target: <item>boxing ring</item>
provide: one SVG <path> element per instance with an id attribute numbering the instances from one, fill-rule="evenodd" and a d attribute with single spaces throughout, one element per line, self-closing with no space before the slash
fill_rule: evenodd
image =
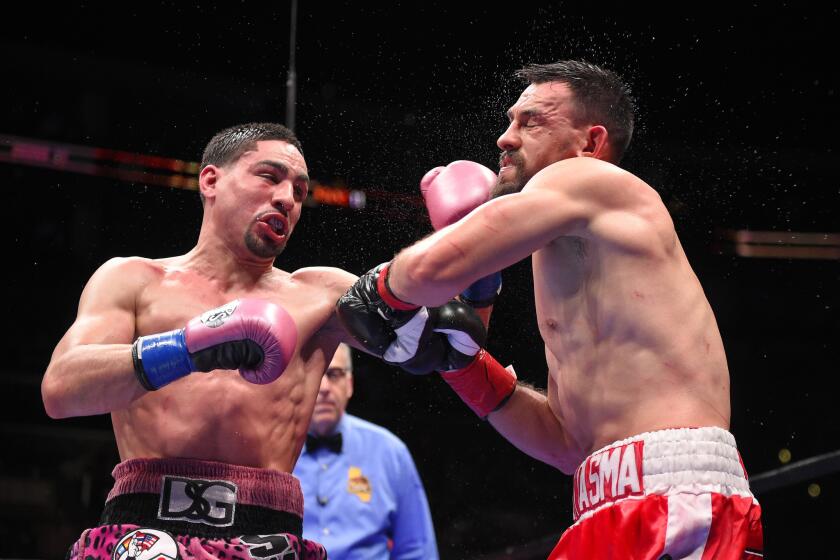
<path id="1" fill-rule="evenodd" d="M 45 168 L 58 171 L 104 177 L 127 182 L 197 191 L 199 163 L 162 157 L 0 134 L 0 163 Z M 720 251 L 746 258 L 840 259 L 840 233 L 767 232 L 738 230 L 718 231 L 714 246 Z M 332 186 L 314 181 L 306 205 L 312 207 L 324 205 L 386 213 L 396 208 L 416 207 L 414 215 L 421 219 L 424 215 L 421 197 L 399 194 L 376 188 L 350 188 L 343 186 Z M 819 493 L 818 479 L 840 473 L 840 449 L 809 457 L 750 476 L 750 487 L 759 500 L 780 490 L 807 483 Z M 508 547 L 479 557 L 486 560 L 545 558 L 556 543 L 568 519 L 559 519 L 557 530 L 512 548 Z M 8 433 L 16 430 L 15 426 L 5 425 L 1 430 Z"/>

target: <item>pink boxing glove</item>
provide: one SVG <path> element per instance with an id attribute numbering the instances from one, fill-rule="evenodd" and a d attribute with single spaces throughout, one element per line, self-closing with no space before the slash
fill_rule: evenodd
<path id="1" fill-rule="evenodd" d="M 497 177 L 490 169 L 478 163 L 466 160 L 457 160 L 444 167 L 436 167 L 425 174 L 420 183 L 420 188 L 434 229 L 438 230 L 457 221 L 488 200 L 492 186 L 496 183 Z"/>
<path id="2" fill-rule="evenodd" d="M 297 328 L 291 316 L 279 305 L 259 299 L 239 299 L 207 312 L 189 321 L 185 328 L 138 338 L 132 346 L 135 373 L 141 385 L 148 390 L 155 390 L 194 371 L 211 371 L 217 369 L 238 369 L 242 377 L 251 383 L 262 384 L 270 383 L 280 376 L 293 356 L 297 341 Z"/>
<path id="3" fill-rule="evenodd" d="M 456 222 L 489 199 L 491 190 L 498 178 L 491 170 L 478 163 L 466 160 L 458 160 L 445 167 L 436 167 L 425 174 L 420 183 L 420 188 L 424 198 L 432 225 L 436 231 Z M 494 304 L 500 291 L 502 283 L 501 272 L 496 272 L 474 282 L 460 294 L 460 299 L 477 309 L 486 308 Z"/>

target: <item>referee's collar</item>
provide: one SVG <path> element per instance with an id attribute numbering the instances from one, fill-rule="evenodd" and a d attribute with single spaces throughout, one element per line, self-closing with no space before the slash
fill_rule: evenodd
<path id="1" fill-rule="evenodd" d="M 323 436 L 319 436 L 311 432 L 307 433 L 305 446 L 303 452 L 306 453 L 313 453 L 321 447 L 329 448 L 337 453 L 342 452 L 346 443 L 346 436 L 351 427 L 351 421 L 347 421 L 348 413 L 343 412 L 340 419 L 331 432 Z M 334 450 L 337 445 L 339 450 Z M 316 445 L 311 446 L 312 442 Z M 315 446 L 315 449 L 310 448 Z"/>

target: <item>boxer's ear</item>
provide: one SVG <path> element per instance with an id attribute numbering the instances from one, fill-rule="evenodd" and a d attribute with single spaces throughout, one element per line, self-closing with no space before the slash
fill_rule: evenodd
<path id="1" fill-rule="evenodd" d="M 206 166 L 200 171 L 198 179 L 199 183 L 199 191 L 204 200 L 215 198 L 215 191 L 220 175 L 220 169 L 214 165 L 211 164 Z"/>
<path id="2" fill-rule="evenodd" d="M 593 125 L 587 130 L 586 143 L 582 149 L 580 155 L 584 157 L 594 157 L 598 159 L 609 159 L 609 146 L 608 139 L 609 135 L 607 129 L 601 125 Z"/>

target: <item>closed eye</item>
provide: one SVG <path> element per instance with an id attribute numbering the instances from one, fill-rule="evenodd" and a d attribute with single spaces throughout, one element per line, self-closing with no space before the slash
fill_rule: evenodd
<path id="1" fill-rule="evenodd" d="M 520 128 L 533 128 L 542 124 L 543 118 L 539 112 L 535 110 L 524 110 L 519 113 L 517 120 Z"/>

